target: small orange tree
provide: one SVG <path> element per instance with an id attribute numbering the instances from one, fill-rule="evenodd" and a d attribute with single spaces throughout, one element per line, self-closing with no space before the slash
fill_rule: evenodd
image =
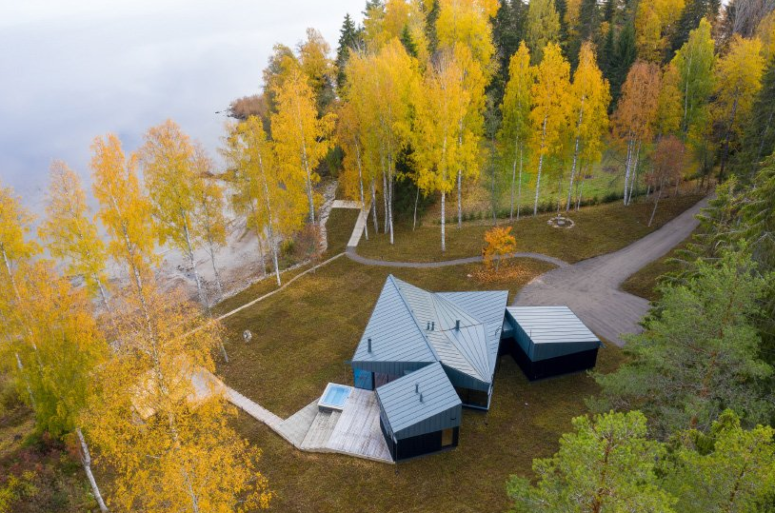
<path id="1" fill-rule="evenodd" d="M 494 227 L 485 233 L 484 238 L 486 245 L 483 251 L 484 263 L 489 269 L 492 264 L 492 260 L 496 258 L 496 272 L 499 268 L 499 265 L 502 257 L 516 251 L 516 242 L 515 237 L 511 234 L 512 226 L 506 227 Z"/>

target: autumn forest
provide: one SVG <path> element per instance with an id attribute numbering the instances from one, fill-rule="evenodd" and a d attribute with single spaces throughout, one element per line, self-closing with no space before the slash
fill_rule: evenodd
<path id="1" fill-rule="evenodd" d="M 640 334 L 629 335 L 609 369 L 580 377 L 590 387 L 553 431 L 551 445 L 533 454 L 525 468 L 503 468 L 492 507 L 521 511 L 775 512 L 775 86 L 775 2 L 766 0 L 580 0 L 368 0 L 359 24 L 347 14 L 335 49 L 312 27 L 297 45 L 275 44 L 257 94 L 232 100 L 217 155 L 211 154 L 172 119 L 147 129 L 138 148 L 127 148 L 116 133 L 96 134 L 89 152 L 90 188 L 63 160 L 52 161 L 44 212 L 36 218 L 9 186 L 0 190 L 0 511 L 131 511 L 244 512 L 289 507 L 286 497 L 308 489 L 275 488 L 270 461 L 242 430 L 238 410 L 223 397 L 221 377 L 230 383 L 233 340 L 253 335 L 218 318 L 255 297 L 284 289 L 290 275 L 324 264 L 344 250 L 332 242 L 338 229 L 329 205 L 334 198 L 355 202 L 365 211 L 364 238 L 380 259 L 411 244 L 436 260 L 455 252 L 466 238 L 485 262 L 489 284 L 534 275 L 507 260 L 545 235 L 519 227 L 543 215 L 564 219 L 607 207 L 610 216 L 635 216 L 644 236 L 681 211 L 665 202 L 709 198 L 693 233 L 666 263 Z M 223 259 L 233 241 L 250 236 L 252 277 L 227 288 Z M 168 252 L 178 255 L 191 287 L 176 286 L 159 277 Z M 610 235 L 602 223 L 587 244 L 588 257 L 604 253 L 593 246 Z M 393 511 L 435 511 L 435 505 L 398 502 Z M 464 511 L 480 511 L 463 493 Z"/>

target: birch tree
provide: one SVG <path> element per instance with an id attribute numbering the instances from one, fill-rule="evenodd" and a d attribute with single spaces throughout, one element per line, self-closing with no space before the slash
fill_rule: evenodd
<path id="1" fill-rule="evenodd" d="M 272 135 L 280 165 L 285 169 L 285 173 L 288 178 L 288 184 L 299 182 L 304 184 L 308 201 L 308 213 L 310 224 L 316 227 L 315 205 L 316 203 L 314 185 L 321 180 L 316 168 L 330 148 L 329 137 L 333 131 L 335 115 L 327 114 L 321 118 L 318 117 L 315 97 L 305 77 L 299 69 L 293 69 L 286 80 L 282 82 L 276 92 L 277 113 L 273 115 L 271 123 Z"/>
<path id="2" fill-rule="evenodd" d="M 106 312 L 111 312 L 105 285 L 105 269 L 107 258 L 107 252 L 104 242 L 99 236 L 97 226 L 92 220 L 85 194 L 79 176 L 62 161 L 56 160 L 51 166 L 46 208 L 46 217 L 38 231 L 41 238 L 47 241 L 47 248 L 52 257 L 66 261 L 66 274 L 82 277 L 91 292 L 98 292 Z"/>
<path id="3" fill-rule="evenodd" d="M 159 260 L 154 251 L 154 238 L 151 204 L 142 189 L 137 173 L 137 157 L 133 155 L 126 159 L 119 138 L 113 134 L 109 134 L 103 138 L 97 137 L 92 144 L 92 158 L 90 164 L 93 174 L 93 191 L 100 207 L 97 214 L 110 237 L 108 248 L 109 254 L 116 260 L 127 266 L 134 292 L 142 301 L 151 275 L 151 266 Z"/>
<path id="4" fill-rule="evenodd" d="M 283 166 L 278 160 L 258 118 L 251 116 L 245 121 L 233 126 L 226 141 L 224 155 L 235 170 L 237 193 L 233 198 L 234 209 L 248 218 L 248 226 L 255 230 L 260 244 L 265 232 L 270 247 L 277 284 L 281 286 L 278 252 L 278 245 L 280 237 L 291 233 L 301 228 L 305 210 L 304 201 L 306 193 L 302 183 L 285 173 L 297 171 Z"/>
<path id="5" fill-rule="evenodd" d="M 536 80 L 532 89 L 533 105 L 530 115 L 532 133 L 530 143 L 532 152 L 538 159 L 538 166 L 536 175 L 534 208 L 533 215 L 537 215 L 541 181 L 544 163 L 547 158 L 558 154 L 562 148 L 562 135 L 568 123 L 568 96 L 570 88 L 570 65 L 562 55 L 559 45 L 550 42 L 543 50 L 543 59 L 536 69 Z"/>
<path id="6" fill-rule="evenodd" d="M 648 223 L 649 228 L 652 224 L 665 187 L 675 181 L 677 187 L 682 175 L 685 156 L 685 149 L 683 143 L 676 137 L 671 135 L 660 139 L 656 146 L 653 158 L 653 163 L 651 172 L 646 177 L 650 190 L 654 191 L 654 207 Z"/>
<path id="7" fill-rule="evenodd" d="M 628 206 L 631 202 L 631 197 L 638 177 L 637 172 L 642 143 L 650 143 L 653 136 L 654 125 L 658 111 L 658 103 L 660 87 L 660 78 L 659 69 L 656 64 L 638 61 L 632 67 L 622 88 L 622 95 L 613 117 L 614 135 L 625 142 L 627 146 L 625 166 L 625 172 L 623 202 Z"/>
<path id="8" fill-rule="evenodd" d="M 273 494 L 267 489 L 267 481 L 258 468 L 260 451 L 238 436 L 229 423 L 237 412 L 224 401 L 222 385 L 213 377 L 214 365 L 211 355 L 213 349 L 222 344 L 223 331 L 218 323 L 203 317 L 198 308 L 184 300 L 180 294 L 161 293 L 149 287 L 142 304 L 132 295 L 117 313 L 123 339 L 128 341 L 101 369 L 99 377 L 104 389 L 89 414 L 92 437 L 99 449 L 100 458 L 115 471 L 115 488 L 109 499 L 111 507 L 118 511 L 144 511 L 205 513 L 244 512 L 268 507 Z"/>
<path id="9" fill-rule="evenodd" d="M 718 62 L 715 70 L 714 101 L 711 107 L 713 118 L 723 127 L 722 132 L 721 153 L 719 176 L 723 180 L 731 146 L 736 146 L 742 136 L 743 127 L 750 121 L 754 102 L 762 86 L 761 80 L 764 69 L 764 60 L 761 54 L 761 44 L 758 39 L 748 40 L 735 35 L 732 40 L 728 52 Z"/>
<path id="10" fill-rule="evenodd" d="M 470 100 L 462 82 L 463 71 L 452 53 L 446 52 L 440 55 L 427 72 L 417 99 L 416 138 L 416 157 L 419 168 L 417 186 L 426 193 L 441 193 L 441 252 L 446 250 L 446 195 L 453 190 L 460 157 L 457 141 L 462 137 L 467 137 L 461 130 L 460 117 L 464 114 Z"/>
<path id="11" fill-rule="evenodd" d="M 225 217 L 225 204 L 223 191 L 212 171 L 213 166 L 212 161 L 200 145 L 196 145 L 193 163 L 197 177 L 200 181 L 198 189 L 198 204 L 194 214 L 201 236 L 206 244 L 206 249 L 209 254 L 214 275 L 218 296 L 223 298 L 223 286 L 216 260 L 216 255 L 220 248 L 226 244 L 227 236 L 227 223 Z"/>
<path id="12" fill-rule="evenodd" d="M 713 70 L 715 62 L 714 47 L 714 42 L 712 38 L 710 21 L 703 18 L 698 27 L 690 32 L 689 39 L 676 54 L 673 61 L 680 75 L 680 82 L 683 98 L 683 113 L 681 126 L 685 135 L 695 126 L 707 122 L 707 107 L 713 88 Z"/>
<path id="13" fill-rule="evenodd" d="M 22 207 L 20 199 L 16 196 L 11 188 L 4 188 L 0 183 L 0 254 L 3 260 L 3 274 L 7 285 L 18 300 L 19 294 L 15 271 L 19 263 L 33 256 L 39 252 L 39 246 L 34 242 L 26 239 L 31 230 L 30 226 L 34 219 L 28 211 Z"/>
<path id="14" fill-rule="evenodd" d="M 574 182 L 577 172 L 577 166 L 580 160 L 589 165 L 600 160 L 602 154 L 601 150 L 603 137 L 608 131 L 608 107 L 611 101 L 610 88 L 597 65 L 593 48 L 591 42 L 584 42 L 579 55 L 579 64 L 574 74 L 571 88 L 570 115 L 570 121 L 573 125 L 574 148 L 566 206 L 566 212 L 570 210 Z"/>
<path id="15" fill-rule="evenodd" d="M 499 133 L 500 143 L 512 165 L 510 196 L 510 219 L 514 219 L 515 199 L 515 182 L 517 187 L 516 196 L 516 204 L 517 220 L 520 217 L 525 146 L 530 134 L 530 114 L 536 69 L 530 65 L 530 52 L 528 46 L 522 41 L 516 53 L 512 56 L 509 66 L 509 79 L 501 108 L 503 119 L 502 127 Z"/>
<path id="16" fill-rule="evenodd" d="M 531 51 L 534 65 L 544 61 L 544 53 L 550 44 L 555 44 L 559 42 L 561 24 L 560 23 L 560 17 L 556 9 L 554 0 L 531 0 L 528 5 L 528 9 L 526 33 L 526 42 Z"/>
<path id="17" fill-rule="evenodd" d="M 195 214 L 200 196 L 201 179 L 194 164 L 194 147 L 189 138 L 174 121 L 168 120 L 163 124 L 150 128 L 144 137 L 144 143 L 138 152 L 152 208 L 153 216 L 157 221 L 156 226 L 159 243 L 163 245 L 168 242 L 185 255 L 193 272 L 199 301 L 203 308 L 208 309 L 208 303 L 196 264 L 195 249 L 200 240 L 198 227 L 194 225 L 196 218 Z"/>

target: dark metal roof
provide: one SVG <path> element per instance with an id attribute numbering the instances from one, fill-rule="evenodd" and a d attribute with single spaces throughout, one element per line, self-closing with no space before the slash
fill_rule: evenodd
<path id="1" fill-rule="evenodd" d="M 591 332 L 577 316 L 566 306 L 528 306 L 524 307 L 508 307 L 507 311 L 526 333 L 534 344 L 568 343 L 577 342 L 599 342 L 599 338 Z"/>
<path id="2" fill-rule="evenodd" d="M 440 363 L 434 363 L 394 381 L 377 388 L 376 392 L 381 409 L 388 424 L 388 430 L 398 439 L 457 426 L 460 422 L 461 401 Z"/>
<path id="3" fill-rule="evenodd" d="M 507 291 L 483 292 L 431 293 L 400 280 L 390 275 L 387 280 L 353 358 L 353 364 L 376 362 L 440 362 L 482 383 L 491 383 L 494 372 L 507 297 Z M 368 338 L 371 338 L 371 352 L 368 351 Z"/>

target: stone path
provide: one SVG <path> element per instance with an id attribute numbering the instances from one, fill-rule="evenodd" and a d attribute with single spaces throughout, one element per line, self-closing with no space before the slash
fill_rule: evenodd
<path id="1" fill-rule="evenodd" d="M 550 271 L 536 278 L 522 289 L 515 299 L 515 305 L 567 305 L 599 336 L 620 346 L 624 344 L 621 334 L 642 332 L 639 322 L 648 312 L 649 304 L 647 300 L 622 291 L 618 289 L 625 280 L 651 262 L 657 260 L 689 236 L 699 223 L 695 217 L 708 202 L 706 198 L 647 236 L 618 251 L 586 260 Z"/>
<path id="2" fill-rule="evenodd" d="M 348 246 L 346 252 L 347 257 L 352 260 L 363 265 L 399 268 L 413 268 L 417 269 L 432 268 L 437 268 L 483 262 L 483 257 L 479 256 L 434 262 L 411 262 L 389 261 L 374 259 L 363 257 L 357 254 L 356 248 Z M 559 267 L 566 267 L 570 265 L 566 262 L 557 258 L 537 253 L 523 252 L 519 252 L 508 255 L 503 258 L 529 258 L 548 262 Z"/>

